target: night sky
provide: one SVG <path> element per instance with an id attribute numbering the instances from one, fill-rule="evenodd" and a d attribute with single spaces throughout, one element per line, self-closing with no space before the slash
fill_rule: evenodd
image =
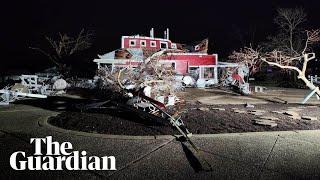
<path id="1" fill-rule="evenodd" d="M 29 46 L 42 47 L 47 45 L 44 36 L 54 37 L 59 32 L 65 32 L 71 35 L 76 34 L 83 28 L 94 32 L 95 36 L 92 47 L 81 54 L 81 61 L 95 66 L 91 61 L 98 55 L 120 48 L 120 41 L 121 35 L 148 34 L 151 27 L 155 27 L 155 36 L 163 37 L 163 32 L 166 28 L 170 28 L 170 39 L 175 42 L 185 43 L 197 41 L 209 37 L 210 43 L 210 52 L 219 54 L 220 60 L 227 56 L 232 50 L 237 49 L 251 42 L 255 44 L 265 40 L 267 35 L 271 35 L 277 31 L 277 27 L 273 21 L 277 8 L 303 7 L 308 15 L 308 20 L 304 26 L 308 28 L 320 28 L 320 0 L 302 0 L 254 1 L 236 0 L 232 1 L 224 0 L 220 1 L 198 0 L 140 0 L 98 1 L 92 0 L 88 1 L 72 0 L 59 1 L 55 0 L 50 1 L 40 0 L 16 1 L 12 0 L 1 2 L 1 28 L 0 32 L 1 46 L 1 62 L 0 69 L 3 74 L 21 70 L 38 71 L 53 64 L 44 56 L 28 48 Z"/>

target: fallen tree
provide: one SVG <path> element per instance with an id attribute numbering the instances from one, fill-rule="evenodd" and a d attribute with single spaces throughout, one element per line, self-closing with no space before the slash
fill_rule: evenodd
<path id="1" fill-rule="evenodd" d="M 303 81 L 308 88 L 313 91 L 320 97 L 320 92 L 319 87 L 315 86 L 306 76 L 306 72 L 308 64 L 311 60 L 315 59 L 315 54 L 310 47 L 312 45 L 320 41 L 320 29 L 315 30 L 306 30 L 306 36 L 305 45 L 301 52 L 295 52 L 293 53 L 289 51 L 282 51 L 275 49 L 269 52 L 265 52 L 254 49 L 250 47 L 246 47 L 237 52 L 238 51 L 234 51 L 229 57 L 238 61 L 241 60 L 244 62 L 253 62 L 253 64 L 257 64 L 261 62 L 267 63 L 268 65 L 275 66 L 279 68 L 284 70 L 288 70 L 297 72 L 297 78 Z"/>
<path id="2" fill-rule="evenodd" d="M 144 93 L 145 96 L 164 102 L 159 98 L 166 97 L 177 97 L 176 92 L 182 91 L 182 83 L 176 79 L 175 74 L 173 67 L 169 64 L 160 63 L 160 56 L 167 54 L 171 50 L 163 50 L 155 53 L 146 59 L 140 62 L 138 66 L 132 66 L 130 63 L 120 67 L 102 67 L 98 69 L 98 75 L 102 81 L 102 87 L 111 89 L 116 92 L 124 92 L 131 96 L 132 96 L 132 92 L 136 92 L 140 91 Z M 173 105 L 171 102 L 169 105 Z"/>

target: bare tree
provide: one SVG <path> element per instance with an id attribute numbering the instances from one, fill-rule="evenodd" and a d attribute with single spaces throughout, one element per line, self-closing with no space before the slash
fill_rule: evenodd
<path id="1" fill-rule="evenodd" d="M 244 62 L 249 61 L 254 64 L 260 62 L 264 62 L 272 66 L 275 66 L 280 68 L 297 72 L 297 78 L 302 80 L 308 88 L 316 92 L 319 97 L 320 93 L 319 87 L 316 86 L 306 78 L 306 74 L 307 66 L 309 61 L 315 58 L 315 54 L 310 47 L 312 45 L 320 41 L 320 29 L 315 30 L 306 31 L 306 35 L 307 37 L 305 41 L 305 45 L 301 53 L 292 54 L 289 52 L 282 51 L 275 49 L 269 52 L 260 52 L 251 48 L 246 47 L 238 52 L 233 52 L 229 57 L 239 61 L 241 58 Z M 298 64 L 303 64 L 300 68 Z"/>
<path id="2" fill-rule="evenodd" d="M 306 13 L 305 13 L 303 8 L 293 8 L 295 9 L 289 8 L 279 8 L 277 11 L 278 15 L 277 16 L 274 20 L 276 24 L 278 24 L 281 29 L 284 33 L 282 34 L 281 32 L 279 33 L 283 35 L 278 36 L 277 40 L 280 40 L 282 46 L 287 43 L 283 43 L 284 40 L 288 42 L 288 48 L 291 54 L 296 53 L 299 45 L 294 46 L 295 42 L 295 34 L 297 39 L 296 43 L 299 44 L 299 38 L 300 36 L 299 31 L 299 27 L 302 23 L 306 21 Z"/>
<path id="3" fill-rule="evenodd" d="M 43 48 L 35 47 L 31 47 L 29 48 L 38 51 L 49 58 L 54 64 L 60 68 L 64 67 L 65 65 L 64 58 L 68 57 L 80 51 L 87 49 L 91 47 L 92 43 L 93 34 L 90 32 L 83 29 L 82 29 L 79 34 L 75 37 L 71 37 L 65 33 L 64 34 L 60 33 L 58 39 L 54 39 L 47 36 L 45 36 L 45 38 L 49 44 L 49 46 L 48 50 L 44 50 Z"/>
<path id="4" fill-rule="evenodd" d="M 229 59 L 233 60 L 233 62 L 245 64 L 249 69 L 250 73 L 250 75 L 252 75 L 259 71 L 261 66 L 261 61 L 256 60 L 259 59 L 258 54 L 255 52 L 259 52 L 259 50 L 253 50 L 253 49 L 251 46 L 250 48 L 246 48 L 242 49 L 238 52 L 237 51 L 233 51 L 231 55 L 230 54 Z"/>

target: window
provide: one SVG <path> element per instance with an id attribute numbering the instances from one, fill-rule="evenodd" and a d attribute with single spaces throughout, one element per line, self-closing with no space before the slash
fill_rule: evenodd
<path id="1" fill-rule="evenodd" d="M 172 43 L 171 46 L 172 49 L 177 49 L 177 45 L 174 43 Z"/>
<path id="2" fill-rule="evenodd" d="M 161 42 L 160 44 L 160 48 L 163 49 L 167 49 L 168 47 L 168 43 L 166 42 Z"/>
<path id="3" fill-rule="evenodd" d="M 136 46 L 136 40 L 129 40 L 129 46 Z"/>
<path id="4" fill-rule="evenodd" d="M 150 41 L 150 46 L 152 47 L 156 47 L 156 41 Z"/>
<path id="5" fill-rule="evenodd" d="M 209 78 L 214 78 L 214 68 L 212 67 L 204 67 L 204 78 L 206 78 L 211 79 Z"/>
<path id="6" fill-rule="evenodd" d="M 173 63 L 171 63 L 171 67 L 174 71 L 176 69 L 176 65 L 173 61 Z"/>
<path id="7" fill-rule="evenodd" d="M 198 45 L 195 46 L 195 51 L 199 51 L 200 50 L 200 46 Z"/>
<path id="8" fill-rule="evenodd" d="M 145 47 L 146 47 L 146 40 L 141 40 L 140 42 L 140 46 Z"/>
<path id="9" fill-rule="evenodd" d="M 197 79 L 199 78 L 200 68 L 198 67 L 189 67 L 189 74 L 192 78 Z"/>

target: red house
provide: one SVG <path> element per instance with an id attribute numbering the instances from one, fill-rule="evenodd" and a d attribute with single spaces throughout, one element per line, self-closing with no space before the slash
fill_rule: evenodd
<path id="1" fill-rule="evenodd" d="M 153 28 L 150 32 L 150 37 L 142 36 L 138 35 L 130 36 L 122 36 L 121 41 L 121 48 L 105 54 L 103 55 L 98 55 L 100 59 L 95 59 L 94 62 L 97 63 L 98 67 L 99 68 L 106 65 L 111 65 L 119 67 L 130 65 L 137 66 L 147 58 L 151 56 L 152 54 L 164 49 L 173 50 L 177 50 L 172 53 L 168 53 L 160 57 L 161 63 L 170 63 L 177 73 L 185 76 L 186 75 L 192 76 L 196 80 L 201 79 L 210 80 L 214 80 L 210 82 L 218 83 L 217 71 L 218 63 L 218 54 L 207 54 L 208 44 L 208 39 L 206 39 L 197 44 L 192 45 L 188 45 L 177 43 L 172 42 L 169 38 L 169 28 L 164 33 L 164 38 L 155 38 Z"/>

